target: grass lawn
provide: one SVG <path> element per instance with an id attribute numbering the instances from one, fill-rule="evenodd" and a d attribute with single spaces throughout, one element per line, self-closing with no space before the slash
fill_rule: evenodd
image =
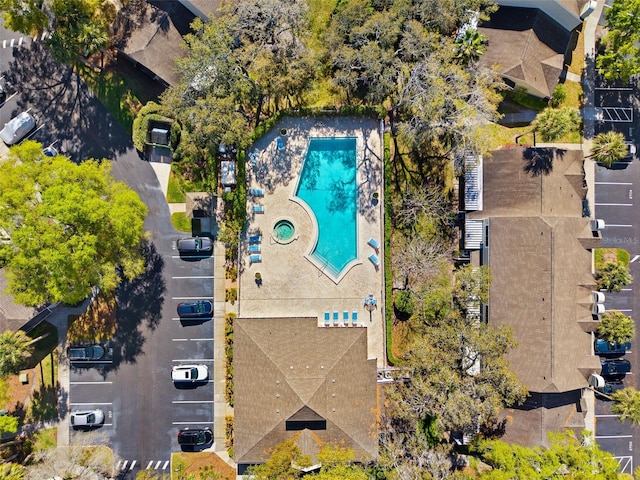
<path id="1" fill-rule="evenodd" d="M 567 95 L 565 99 L 562 103 L 562 106 L 578 108 L 581 108 L 583 104 L 583 91 L 581 83 L 571 81 L 567 81 L 563 84 L 565 85 Z"/>
<path id="2" fill-rule="evenodd" d="M 580 28 L 576 46 L 571 55 L 571 62 L 568 67 L 568 71 L 577 75 L 581 75 L 585 65 L 584 38 L 584 29 Z"/>
<path id="3" fill-rule="evenodd" d="M 56 349 L 40 363 L 40 383 L 38 388 L 32 393 L 30 402 L 28 406 L 26 418 L 26 422 L 34 422 L 52 420 L 58 419 L 58 400 L 59 386 L 57 377 L 58 363 L 58 353 Z"/>
<path id="4" fill-rule="evenodd" d="M 487 140 L 489 144 L 488 151 L 498 149 L 504 145 L 515 144 L 515 137 L 527 133 L 517 141 L 520 144 L 524 144 L 533 145 L 533 136 L 530 132 L 532 128 L 530 126 L 514 127 L 507 127 L 495 123 L 491 123 L 482 127 L 483 129 L 483 135 Z"/>
<path id="5" fill-rule="evenodd" d="M 34 446 L 36 451 L 48 450 L 57 447 L 57 427 L 41 430 L 34 434 Z"/>
<path id="6" fill-rule="evenodd" d="M 629 252 L 623 249 L 617 248 L 599 248 L 594 250 L 594 266 L 596 270 L 601 269 L 605 261 L 616 261 L 625 265 L 628 265 L 630 261 L 630 256 Z"/>
<path id="7" fill-rule="evenodd" d="M 169 177 L 167 192 L 167 203 L 184 203 L 186 199 L 185 194 L 182 188 L 178 179 L 172 170 Z"/>
<path id="8" fill-rule="evenodd" d="M 171 480 L 185 480 L 189 479 L 198 480 L 203 480 L 213 478 L 220 480 L 235 480 L 236 476 L 235 470 L 214 453 L 210 452 L 173 452 L 171 463 L 172 469 Z"/>
<path id="9" fill-rule="evenodd" d="M 189 233 L 193 231 L 192 226 L 192 220 L 186 217 L 186 214 L 183 212 L 174 212 L 171 217 L 172 224 L 176 230 L 183 232 L 189 232 Z"/>

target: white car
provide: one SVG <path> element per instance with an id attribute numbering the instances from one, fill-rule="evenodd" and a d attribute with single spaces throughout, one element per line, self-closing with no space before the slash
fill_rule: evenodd
<path id="1" fill-rule="evenodd" d="M 205 365 L 181 365 L 172 367 L 171 377 L 174 383 L 193 383 L 206 381 L 208 378 L 208 367 Z"/>
<path id="2" fill-rule="evenodd" d="M 0 132 L 0 138 L 8 145 L 14 145 L 24 138 L 29 132 L 35 128 L 36 124 L 35 119 L 27 112 L 22 112 L 8 122 Z"/>
<path id="3" fill-rule="evenodd" d="M 98 426 L 103 425 L 105 417 L 103 411 L 99 409 L 94 410 L 72 412 L 70 416 L 70 422 L 72 427 L 77 427 L 86 428 Z"/>

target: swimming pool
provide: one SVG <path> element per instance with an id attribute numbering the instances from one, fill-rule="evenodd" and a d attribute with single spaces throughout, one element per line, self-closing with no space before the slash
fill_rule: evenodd
<path id="1" fill-rule="evenodd" d="M 357 258 L 357 229 L 356 214 L 357 210 L 356 153 L 356 138 L 348 137 L 336 138 L 314 138 L 310 139 L 296 193 L 312 210 L 316 218 L 318 229 L 317 243 L 311 255 L 320 265 L 322 269 L 337 277 L 349 263 Z"/>

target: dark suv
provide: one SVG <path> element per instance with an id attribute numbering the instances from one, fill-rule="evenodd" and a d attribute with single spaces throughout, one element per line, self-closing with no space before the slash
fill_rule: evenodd
<path id="1" fill-rule="evenodd" d="M 67 349 L 67 354 L 69 361 L 74 362 L 80 362 L 95 361 L 99 360 L 103 358 L 105 353 L 105 349 L 100 345 L 91 345 L 87 346 L 71 347 Z"/>
<path id="2" fill-rule="evenodd" d="M 212 443 L 213 439 L 212 431 L 209 429 L 192 429 L 186 428 L 179 431 L 178 436 L 178 444 L 185 446 L 200 446 L 210 444 Z"/>
<path id="3" fill-rule="evenodd" d="M 177 249 L 181 255 L 195 255 L 211 253 L 213 249 L 213 243 L 211 239 L 207 237 L 190 237 L 177 240 Z"/>
<path id="4" fill-rule="evenodd" d="M 601 361 L 602 370 L 601 371 L 601 376 L 610 378 L 615 379 L 620 379 L 624 378 L 625 374 L 631 372 L 631 365 L 629 361 L 625 359 L 617 359 L 615 360 L 607 360 Z"/>

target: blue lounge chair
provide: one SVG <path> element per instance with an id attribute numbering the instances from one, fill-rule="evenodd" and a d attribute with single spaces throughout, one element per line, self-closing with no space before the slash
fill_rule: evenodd
<path id="1" fill-rule="evenodd" d="M 358 313 L 357 311 L 353 311 L 352 314 L 352 324 L 353 326 L 357 326 L 358 324 Z"/>
<path id="2" fill-rule="evenodd" d="M 343 322 L 345 326 L 348 326 L 349 322 L 349 312 L 347 311 L 343 311 Z"/>
<path id="3" fill-rule="evenodd" d="M 373 264 L 376 268 L 376 269 L 380 266 L 380 262 L 376 255 L 372 254 L 368 257 Z"/>
<path id="4" fill-rule="evenodd" d="M 261 250 L 260 245 L 256 244 L 250 244 L 248 247 L 248 251 L 252 253 L 260 253 Z"/>
<path id="5" fill-rule="evenodd" d="M 329 311 L 325 311 L 324 314 L 324 325 L 328 327 L 329 325 L 330 327 L 330 313 Z"/>
<path id="6" fill-rule="evenodd" d="M 368 243 L 368 245 L 375 249 L 376 252 L 378 252 L 380 247 L 380 243 L 373 238 L 370 238 L 367 243 Z"/>
<path id="7" fill-rule="evenodd" d="M 252 208 L 252 212 L 257 213 L 264 213 L 264 206 L 260 205 L 253 205 Z"/>
<path id="8" fill-rule="evenodd" d="M 339 316 L 338 311 L 334 311 L 333 314 L 333 324 L 334 326 L 338 326 L 339 322 Z"/>
<path id="9" fill-rule="evenodd" d="M 277 145 L 277 149 L 279 150 L 283 150 L 284 148 L 284 143 L 282 139 L 282 137 L 278 136 L 276 140 Z"/>
<path id="10" fill-rule="evenodd" d="M 263 189 L 255 188 L 251 189 L 250 190 L 251 195 L 258 196 L 264 196 L 264 192 Z"/>
<path id="11" fill-rule="evenodd" d="M 249 258 L 251 263 L 258 263 L 262 261 L 261 255 L 259 254 L 251 254 Z"/>
<path id="12" fill-rule="evenodd" d="M 249 243 L 260 243 L 262 238 L 261 235 L 258 235 L 254 236 L 249 236 Z"/>

